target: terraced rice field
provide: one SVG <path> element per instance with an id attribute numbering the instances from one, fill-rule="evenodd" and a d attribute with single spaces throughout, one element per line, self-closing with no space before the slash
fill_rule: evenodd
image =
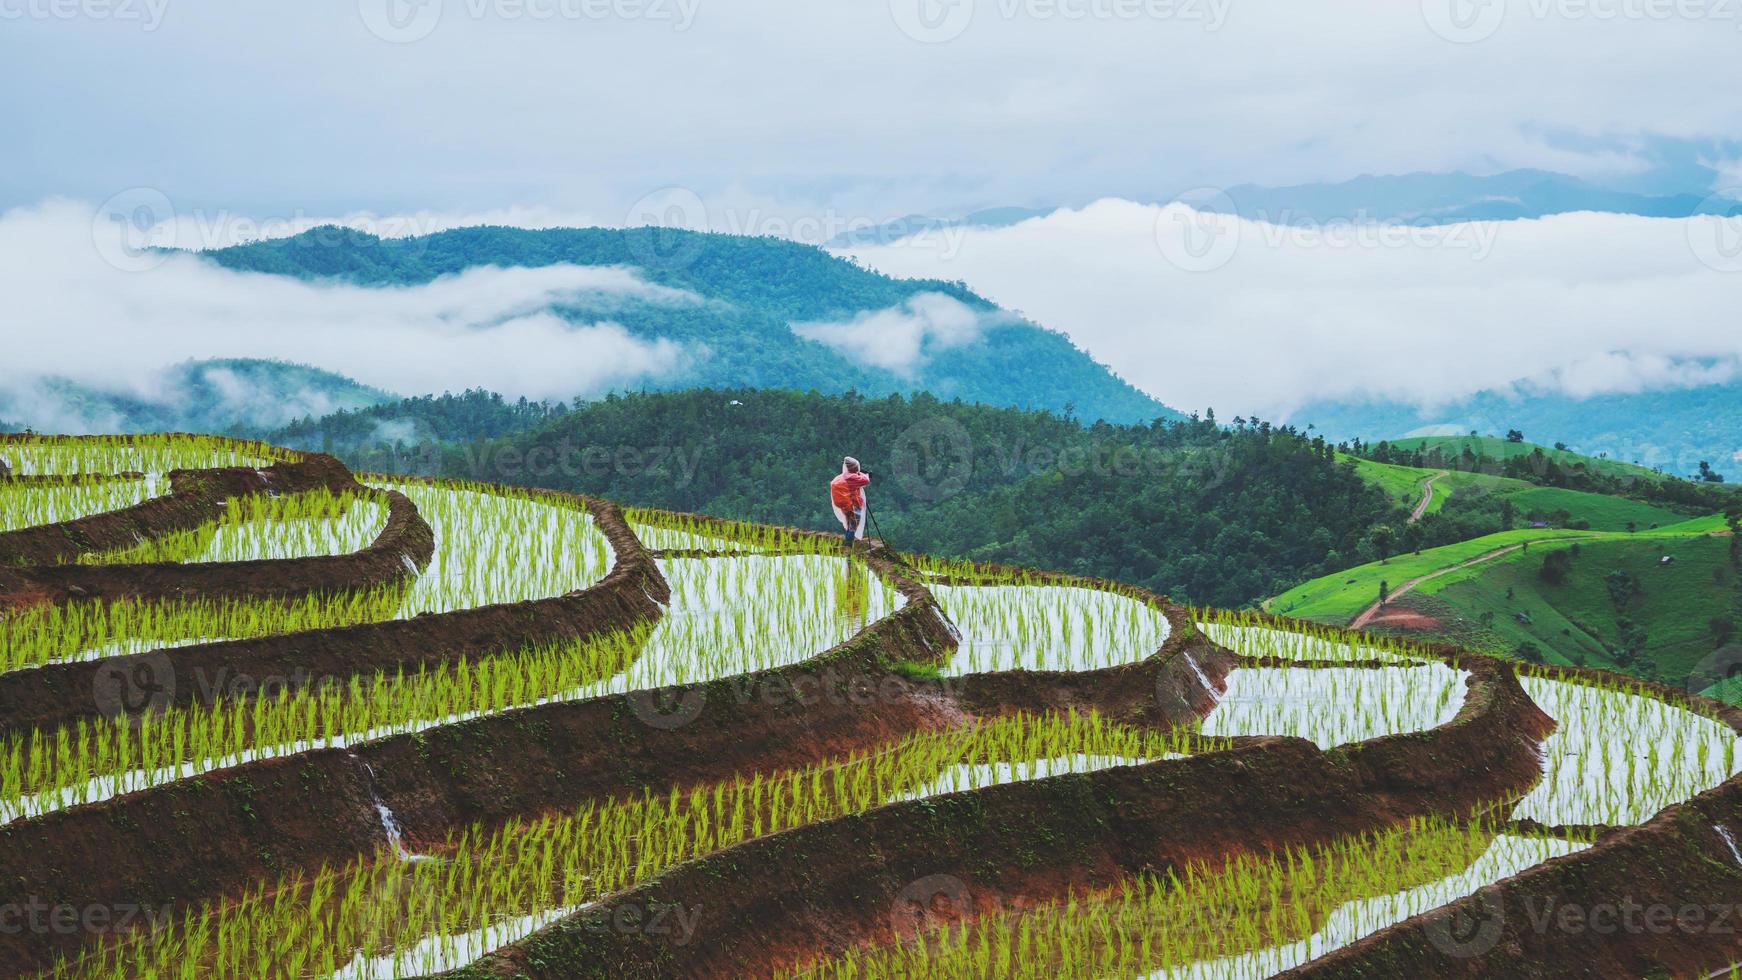
<path id="1" fill-rule="evenodd" d="M 1719 907 L 1742 892 L 1739 714 L 1714 702 L 1591 671 L 1530 672 L 1473 654 L 1248 613 L 1184 609 L 1129 585 L 841 546 L 833 536 L 644 510 L 541 491 L 348 475 L 330 459 L 201 437 L 0 438 L 0 454 L 23 479 L 0 482 L 0 710 L 0 975 L 74 977 L 1071 976 L 1725 976 L 1742 957 L 1742 938 L 1710 928 L 1591 931 L 1540 907 Z"/>

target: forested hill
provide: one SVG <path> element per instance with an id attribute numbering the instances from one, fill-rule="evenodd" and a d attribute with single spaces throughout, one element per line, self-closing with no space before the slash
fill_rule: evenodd
<path id="1" fill-rule="evenodd" d="M 777 238 L 734 236 L 652 228 L 531 230 L 474 226 L 416 238 L 385 239 L 332 227 L 205 253 L 210 260 L 232 269 L 371 286 L 417 285 L 476 267 L 539 267 L 557 264 L 629 267 L 651 283 L 691 293 L 701 301 L 682 303 L 615 300 L 597 306 L 582 300 L 552 310 L 573 324 L 615 321 L 643 340 L 664 339 L 681 345 L 686 355 L 681 371 L 636 382 L 633 388 L 747 387 L 880 394 L 924 392 L 991 405 L 1064 411 L 1070 406 L 1080 418 L 1133 422 L 1183 417 L 1112 374 L 1064 336 L 1002 310 L 958 283 L 890 278 L 811 246 Z M 918 338 L 915 350 L 900 347 L 899 337 Z M 346 365 L 320 365 L 344 373 Z"/>
<path id="2" fill-rule="evenodd" d="M 1506 389 L 1482 392 L 1429 409 L 1392 401 L 1316 401 L 1297 410 L 1288 417 L 1302 425 L 1311 423 L 1334 438 L 1392 439 L 1405 434 L 1460 434 L 1477 431 L 1498 437 L 1512 429 L 1560 441 L 1581 453 L 1661 468 L 1679 476 L 1695 476 L 1702 461 L 1722 472 L 1742 467 L 1742 382 L 1732 380 L 1725 383 L 1574 398 L 1557 392 Z"/>
<path id="3" fill-rule="evenodd" d="M 335 450 L 359 468 L 404 470 L 589 492 L 621 501 L 823 529 L 833 525 L 825 489 L 843 454 L 858 455 L 873 473 L 872 508 L 882 532 L 898 547 L 1121 578 L 1188 600 L 1234 606 L 1272 594 L 1303 579 L 1368 559 L 1373 527 L 1406 516 L 1321 440 L 1259 423 L 1226 430 L 1210 419 L 1125 426 L 1089 425 L 1059 415 L 946 402 L 927 395 L 877 397 L 740 389 L 628 395 L 562 409 L 505 402 L 480 393 L 337 415 L 273 434 L 289 444 Z M 448 438 L 392 446 L 373 441 L 415 431 Z M 460 438 L 467 428 L 507 435 Z"/>

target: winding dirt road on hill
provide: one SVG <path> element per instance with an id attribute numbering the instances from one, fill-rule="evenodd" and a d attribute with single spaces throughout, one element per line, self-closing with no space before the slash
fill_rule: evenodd
<path id="1" fill-rule="evenodd" d="M 1445 567 L 1408 581 L 1391 591 L 1386 600 L 1375 602 L 1350 622 L 1349 629 L 1356 629 L 1366 626 L 1388 603 L 1408 593 L 1424 582 L 1476 565 L 1494 560 L 1517 551 L 1529 545 L 1546 542 L 1554 543 L 1590 540 L 1588 536 L 1541 538 L 1522 542 L 1489 552 L 1455 565 Z"/>
<path id="2" fill-rule="evenodd" d="M 1438 480 L 1451 474 L 1448 470 L 1440 470 L 1432 476 L 1426 479 L 1422 484 L 1423 496 L 1408 519 L 1408 523 L 1414 523 L 1420 520 L 1431 505 L 1434 498 L 1434 483 Z"/>

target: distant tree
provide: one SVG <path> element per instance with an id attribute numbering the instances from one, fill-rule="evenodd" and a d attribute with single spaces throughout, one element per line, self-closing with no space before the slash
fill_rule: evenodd
<path id="1" fill-rule="evenodd" d="M 1524 434 L 1519 429 L 1510 429 L 1506 435 L 1506 441 L 1510 443 L 1522 443 L 1524 440 Z"/>
<path id="2" fill-rule="evenodd" d="M 1630 618 L 1620 616 L 1617 620 L 1618 642 L 1615 650 L 1617 662 L 1625 666 L 1633 664 L 1640 656 L 1648 641 L 1648 635 L 1643 627 Z"/>
<path id="3" fill-rule="evenodd" d="M 1721 647 L 1726 644 L 1735 636 L 1736 628 L 1736 621 L 1731 614 L 1721 614 L 1710 619 L 1708 625 L 1714 644 Z"/>
<path id="4" fill-rule="evenodd" d="M 1630 533 L 1636 533 L 1638 528 L 1636 521 L 1631 521 L 1631 520 L 1626 523 L 1626 530 Z"/>
<path id="5" fill-rule="evenodd" d="M 1537 664 L 1545 664 L 1545 657 L 1540 647 L 1534 643 L 1524 642 L 1517 647 L 1516 652 L 1518 659 Z"/>
<path id="6" fill-rule="evenodd" d="M 1699 477 L 1702 482 L 1711 483 L 1723 483 L 1724 479 L 1723 475 L 1713 471 L 1709 462 L 1702 460 L 1699 464 Z"/>
<path id="7" fill-rule="evenodd" d="M 1551 585 L 1558 586 L 1565 585 L 1569 578 L 1572 565 L 1572 554 L 1563 548 L 1551 552 L 1544 557 L 1539 574 L 1541 579 Z"/>
<path id="8" fill-rule="evenodd" d="M 1389 524 L 1382 524 L 1373 528 L 1369 535 L 1369 539 L 1375 550 L 1379 555 L 1381 564 L 1386 563 L 1391 555 L 1396 542 L 1397 532 Z"/>
<path id="9" fill-rule="evenodd" d="M 1379 603 L 1384 604 L 1390 600 L 1390 588 L 1387 580 L 1381 580 L 1379 584 Z"/>
<path id="10" fill-rule="evenodd" d="M 1566 443 L 1561 441 L 1554 442 L 1554 448 L 1558 451 L 1566 452 L 1569 449 Z"/>
<path id="11" fill-rule="evenodd" d="M 1633 604 L 1643 593 L 1640 581 L 1633 573 L 1625 569 L 1616 569 L 1605 576 L 1605 588 L 1612 603 L 1618 613 L 1623 612 Z"/>
<path id="12" fill-rule="evenodd" d="M 1508 532 L 1514 528 L 1515 518 L 1515 508 L 1511 499 L 1504 499 L 1501 503 L 1500 519 L 1501 523 L 1501 529 Z"/>
<path id="13" fill-rule="evenodd" d="M 1422 548 L 1426 532 L 1419 522 L 1406 525 L 1402 533 L 1402 539 L 1405 550 L 1419 554 Z"/>

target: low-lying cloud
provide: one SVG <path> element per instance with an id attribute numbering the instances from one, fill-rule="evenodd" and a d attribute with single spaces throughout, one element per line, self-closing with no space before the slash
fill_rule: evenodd
<path id="1" fill-rule="evenodd" d="M 20 392 L 42 376 L 61 376 L 107 391 L 151 397 L 162 367 L 177 361 L 208 358 L 270 358 L 308 364 L 340 373 L 377 388 L 408 395 L 484 386 L 510 397 L 571 398 L 678 371 L 691 352 L 674 342 L 636 337 L 605 315 L 581 324 L 558 318 L 549 308 L 608 309 L 625 302 L 682 304 L 700 301 L 693 294 L 649 284 L 632 269 L 609 267 L 476 268 L 420 286 L 369 288 L 226 270 L 195 255 L 173 255 L 143 271 L 125 271 L 104 258 L 118 254 L 111 230 L 80 204 L 55 202 L 0 214 L 0 293 L 7 298 L 0 386 Z M 36 415 L 52 415 L 54 406 L 36 405 Z"/>
<path id="2" fill-rule="evenodd" d="M 1729 380 L 1742 350 L 1734 312 L 1742 305 L 1742 276 L 1721 235 L 1742 233 L 1742 225 L 1713 218 L 1678 220 L 1589 213 L 1389 232 L 1355 227 L 1285 230 L 1228 216 L 1110 199 L 1005 228 L 975 228 L 945 249 L 924 237 L 850 252 L 886 274 L 960 280 L 995 301 L 1063 332 L 1135 384 L 1172 405 L 1281 415 L 1309 400 L 1376 396 L 1431 406 L 1474 392 L 1526 381 L 1577 396 Z"/>
<path id="3" fill-rule="evenodd" d="M 932 352 L 965 346 L 977 342 L 986 328 L 1009 319 L 1004 313 L 979 311 L 944 293 L 928 292 L 914 295 L 901 304 L 881 310 L 861 312 L 848 321 L 794 323 L 789 326 L 798 336 L 820 342 L 860 363 L 911 377 Z"/>

